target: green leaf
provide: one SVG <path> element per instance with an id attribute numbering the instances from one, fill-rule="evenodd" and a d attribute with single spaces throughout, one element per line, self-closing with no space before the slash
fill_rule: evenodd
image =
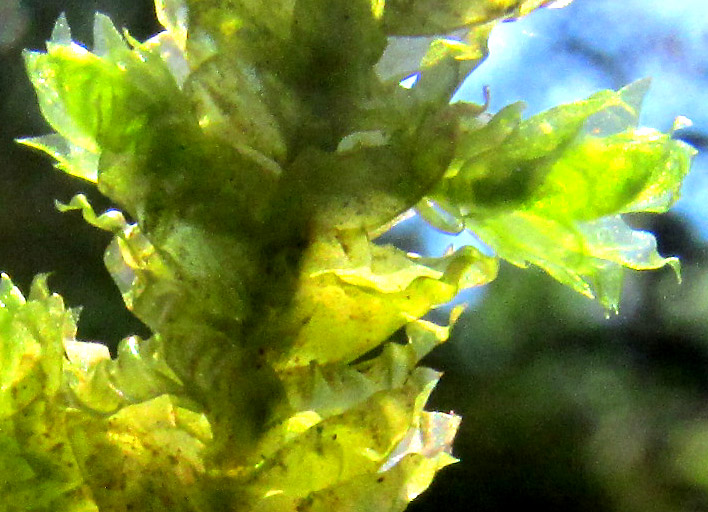
<path id="1" fill-rule="evenodd" d="M 252 47 L 265 44 L 266 39 L 271 38 L 276 50 L 278 42 L 288 38 L 291 28 L 295 0 L 277 0 L 266 3 L 249 0 L 187 0 L 183 2 L 188 9 L 190 37 L 199 40 L 208 35 L 217 45 L 235 46 L 239 44 Z"/>
<path id="2" fill-rule="evenodd" d="M 504 0 L 471 2 L 466 0 L 445 0 L 441 1 L 431 0 L 388 0 L 385 4 L 383 21 L 388 33 L 398 35 L 411 35 L 444 34 L 466 26 L 479 25 L 496 20 L 524 16 L 539 7 L 551 3 L 547 0 Z"/>
<path id="3" fill-rule="evenodd" d="M 107 351 L 103 354 L 95 344 L 84 342 L 70 342 L 66 348 L 68 363 L 65 367 L 73 400 L 75 404 L 101 414 L 111 414 L 128 405 L 146 402 L 154 398 L 168 394 L 185 397 L 186 393 L 177 377 L 164 360 L 159 341 L 154 339 L 145 340 L 132 336 L 121 341 L 119 345 L 117 359 L 111 359 Z"/>
<path id="4" fill-rule="evenodd" d="M 61 298 L 48 292 L 45 275 L 34 279 L 28 301 L 23 296 L 6 275 L 2 275 L 0 287 L 0 493 L 3 497 L 5 509 L 9 511 L 35 511 L 65 510 L 71 512 L 98 512 L 86 485 L 70 441 L 70 430 L 67 425 L 65 410 L 61 401 L 64 341 L 75 336 L 75 313 L 65 309 Z"/>
<path id="5" fill-rule="evenodd" d="M 321 364 L 338 361 L 347 362 L 353 360 L 379 345 L 401 327 L 422 316 L 435 307 L 447 303 L 463 289 L 484 284 L 495 277 L 497 265 L 496 260 L 485 256 L 470 246 L 444 257 L 435 259 L 424 259 L 409 255 L 391 246 L 375 246 L 362 233 L 351 233 L 338 238 L 320 238 L 313 243 L 303 259 L 300 282 L 288 310 L 282 315 L 267 320 L 267 339 L 286 340 L 289 345 L 275 345 L 265 349 L 269 352 L 278 348 L 270 357 L 276 368 L 290 368 L 309 365 L 312 360 Z"/>
<path id="6" fill-rule="evenodd" d="M 586 100 L 555 108 L 521 122 L 519 106 L 513 105 L 502 110 L 487 123 L 481 125 L 473 118 L 461 121 L 461 136 L 455 160 L 431 199 L 451 216 L 460 219 L 501 257 L 517 265 L 536 264 L 557 279 L 589 297 L 597 297 L 606 308 L 615 309 L 619 298 L 622 266 L 634 269 L 654 269 L 668 264 L 678 271 L 677 259 L 660 257 L 656 252 L 656 243 L 650 234 L 632 231 L 617 215 L 622 213 L 644 211 L 663 212 L 677 199 L 681 182 L 688 171 L 694 151 L 686 145 L 656 131 L 636 127 L 640 104 L 648 83 L 642 80 L 616 92 L 603 90 Z M 421 212 L 435 222 L 441 223 L 436 212 L 424 208 Z"/>
<path id="7" fill-rule="evenodd" d="M 70 203 L 66 204 L 56 201 L 55 205 L 59 211 L 64 212 L 76 210 L 80 210 L 86 222 L 100 229 L 114 233 L 120 233 L 127 228 L 127 223 L 122 213 L 116 210 L 110 210 L 99 216 L 96 215 L 85 195 L 78 194 L 71 199 Z"/>
<path id="8" fill-rule="evenodd" d="M 281 162 L 287 157 L 287 143 L 280 127 L 280 121 L 271 111 L 270 106 L 263 100 L 273 95 L 263 93 L 266 86 L 252 67 L 235 63 L 230 59 L 215 57 L 206 62 L 189 76 L 184 89 L 193 104 L 201 126 L 204 131 L 240 148 L 249 148 L 256 151 L 269 159 Z M 270 163 L 277 173 L 281 172 L 278 164 Z"/>
<path id="9" fill-rule="evenodd" d="M 46 276 L 39 276 L 33 282 L 30 300 L 26 301 L 22 294 L 12 283 L 8 276 L 3 274 L 0 283 L 0 322 L 2 333 L 0 376 L 2 380 L 0 407 L 0 419 L 11 416 L 41 396 L 52 397 L 60 390 L 63 350 L 62 343 L 64 336 L 72 336 L 75 332 L 75 321 L 74 312 L 64 309 L 63 302 L 59 296 L 49 294 L 46 287 Z"/>
<path id="10" fill-rule="evenodd" d="M 177 98 L 179 94 L 173 79 L 159 57 L 155 56 L 140 48 L 131 49 L 106 17 L 97 14 L 95 29 L 96 54 L 66 39 L 67 31 L 63 28 L 56 33 L 64 35 L 48 43 L 46 53 L 25 52 L 25 60 L 28 73 L 37 93 L 42 112 L 54 129 L 72 144 L 94 153 L 100 148 L 115 151 L 124 149 L 136 132 L 144 130 L 151 117 L 165 105 L 167 98 Z M 56 26 L 63 27 L 64 22 L 60 20 Z"/>
<path id="11" fill-rule="evenodd" d="M 676 258 L 662 258 L 656 251 L 656 241 L 651 233 L 633 230 L 618 216 L 599 219 L 594 222 L 567 224 L 531 213 L 520 211 L 467 223 L 468 227 L 495 250 L 501 258 L 522 267 L 532 264 L 543 269 L 556 279 L 590 298 L 598 298 L 602 305 L 612 311 L 616 310 L 620 296 L 623 266 L 637 270 L 656 269 L 668 264 L 678 272 L 679 266 Z"/>
<path id="12" fill-rule="evenodd" d="M 355 512 L 362 509 L 374 512 L 404 511 L 409 503 L 429 486 L 435 473 L 455 460 L 444 451 L 432 456 L 427 456 L 420 454 L 410 454 L 392 469 L 382 474 L 366 474 L 333 488 L 314 493 L 310 499 L 306 501 L 301 510 L 311 512 L 323 512 L 331 510 L 335 506 L 345 512 Z"/>
<path id="13" fill-rule="evenodd" d="M 209 503 L 210 494 L 204 487 L 204 448 L 211 438 L 209 425 L 201 414 L 194 413 L 179 406 L 174 398 L 164 395 L 148 401 L 125 407 L 108 417 L 92 416 L 71 409 L 67 415 L 71 442 L 87 483 L 100 510 L 127 510 L 160 511 L 168 504 L 177 511 L 211 510 Z"/>
<path id="14" fill-rule="evenodd" d="M 184 51 L 186 43 L 189 12 L 186 4 L 184 0 L 155 0 L 155 9 L 157 18 L 161 25 L 165 28 L 167 33 L 170 34 L 177 48 Z"/>
<path id="15" fill-rule="evenodd" d="M 293 496 L 304 497 L 311 493 L 350 479 L 360 474 L 377 472 L 395 446 L 406 435 L 415 415 L 420 414 L 420 410 L 439 375 L 431 370 L 419 369 L 412 376 L 410 382 L 396 390 L 377 393 L 364 402 L 350 409 L 343 414 L 329 417 L 308 430 L 283 447 L 264 463 L 258 471 L 252 484 L 255 490 L 264 494 L 277 490 Z M 301 464 L 307 464 L 311 471 L 300 471 Z M 419 395 L 422 401 L 416 404 Z"/>
<path id="16" fill-rule="evenodd" d="M 99 154 L 97 150 L 87 149 L 71 143 L 64 137 L 56 133 L 49 135 L 19 139 L 19 143 L 41 150 L 48 154 L 56 160 L 56 167 L 70 175 L 84 179 L 90 182 L 96 183 L 98 178 L 98 168 Z"/>
<path id="17" fill-rule="evenodd" d="M 112 360 L 104 346 L 75 340 L 75 319 L 38 278 L 27 302 L 7 279 L 0 284 L 0 490 L 23 510 L 242 510 L 252 512 L 339 510 L 399 511 L 428 486 L 435 472 L 454 461 L 450 448 L 460 417 L 423 410 L 440 373 L 417 365 L 430 350 L 446 340 L 450 330 L 421 319 L 465 289 L 494 279 L 499 261 L 469 246 L 437 258 L 423 258 L 371 240 L 415 208 L 435 226 L 453 232 L 472 228 L 504 258 L 519 265 L 536 264 L 564 282 L 612 307 L 619 293 L 622 267 L 653 268 L 677 262 L 658 256 L 652 235 L 631 230 L 618 214 L 633 211 L 662 211 L 674 201 L 692 152 L 662 133 L 635 128 L 645 81 L 522 120 L 520 103 L 489 117 L 485 105 L 448 102 L 469 71 L 487 55 L 486 41 L 494 24 L 550 3 L 542 0 L 477 2 L 277 0 L 156 0 L 156 13 L 165 30 L 143 44 L 118 32 L 106 16 L 96 16 L 93 52 L 73 43 L 66 18 L 59 18 L 46 52 L 27 52 L 26 62 L 42 111 L 56 133 L 22 142 L 51 154 L 61 170 L 92 182 L 122 209 L 98 215 L 82 194 L 58 209 L 80 211 L 88 223 L 115 234 L 104 259 L 129 309 L 154 332 L 148 339 L 126 337 Z M 407 90 L 398 81 L 414 72 L 418 81 Z M 400 48 L 411 45 L 418 50 L 400 58 Z"/>
<path id="18" fill-rule="evenodd" d="M 406 324 L 408 343 L 403 345 L 393 342 L 385 343 L 380 356 L 350 365 L 342 365 L 337 363 L 321 364 L 314 362 L 307 366 L 301 366 L 284 370 L 280 375 L 285 388 L 289 404 L 296 410 L 315 412 L 320 419 L 343 413 L 353 406 L 359 404 L 375 393 L 388 389 L 396 389 L 402 386 L 414 370 L 421 359 L 435 347 L 448 339 L 450 327 L 442 327 L 420 320 Z"/>

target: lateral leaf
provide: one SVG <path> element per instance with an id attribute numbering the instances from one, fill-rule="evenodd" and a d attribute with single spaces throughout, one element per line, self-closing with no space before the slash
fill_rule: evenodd
<path id="1" fill-rule="evenodd" d="M 491 21 L 524 16 L 542 6 L 553 3 L 548 0 L 503 0 L 470 2 L 466 0 L 388 0 L 385 4 L 383 21 L 388 34 L 406 35 L 444 34 L 467 26 L 484 24 Z"/>
<path id="2" fill-rule="evenodd" d="M 4 273 L 0 283 L 0 493 L 3 497 L 3 508 L 11 512 L 65 510 L 71 512 L 98 512 L 70 441 L 70 433 L 61 399 L 63 383 L 64 340 L 73 338 L 76 330 L 75 313 L 64 308 L 62 298 L 48 292 L 45 275 L 35 278 L 28 301 Z"/>
<path id="3" fill-rule="evenodd" d="M 677 200 L 681 182 L 688 171 L 694 149 L 657 131 L 636 127 L 640 104 L 648 83 L 643 80 L 617 91 L 602 91 L 585 100 L 555 108 L 522 121 L 517 106 L 507 107 L 482 126 L 464 122 L 455 160 L 431 198 L 451 216 L 461 220 L 504 259 L 521 266 L 532 264 L 539 266 L 561 282 L 590 297 L 597 297 L 606 308 L 615 311 L 619 298 L 622 266 L 637 269 L 654 269 L 668 264 L 678 271 L 676 258 L 662 258 L 656 252 L 656 242 L 651 234 L 634 231 L 617 215 L 629 212 L 663 212 Z M 435 212 L 423 207 L 422 212 L 436 222 Z"/>

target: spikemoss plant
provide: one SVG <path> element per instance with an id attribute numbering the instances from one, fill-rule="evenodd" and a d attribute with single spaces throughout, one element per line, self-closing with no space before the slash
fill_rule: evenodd
<path id="1" fill-rule="evenodd" d="M 454 461 L 450 446 L 460 419 L 453 414 L 425 411 L 426 400 L 441 374 L 416 365 L 425 354 L 448 338 L 449 328 L 422 319 L 461 291 L 493 280 L 500 258 L 520 266 L 533 265 L 612 310 L 617 307 L 623 268 L 651 269 L 679 263 L 657 255 L 654 236 L 628 227 L 621 213 L 666 210 L 676 198 L 693 151 L 668 135 L 635 126 L 646 82 L 640 82 L 522 120 L 520 103 L 489 115 L 483 105 L 449 101 L 465 76 L 486 56 L 486 39 L 495 23 L 551 3 L 543 0 L 271 0 L 156 0 L 157 16 L 165 30 L 144 43 L 119 32 L 105 15 L 96 15 L 93 51 L 73 42 L 65 18 L 58 19 L 46 52 L 26 52 L 26 65 L 42 111 L 55 133 L 20 141 L 52 155 L 59 169 L 94 185 L 121 209 L 97 215 L 82 194 L 58 209 L 81 211 L 87 222 L 115 234 L 104 259 L 129 308 L 153 333 L 148 339 L 123 339 L 113 360 L 103 345 L 76 340 L 76 314 L 37 277 L 26 299 L 5 275 L 0 290 L 0 495 L 7 511 L 399 511 L 428 486 L 436 471 Z M 455 233 L 469 228 L 493 249 L 494 256 L 470 247 L 430 259 L 372 242 L 413 209 L 437 228 Z M 406 89 L 400 81 L 412 75 L 416 83 Z"/>

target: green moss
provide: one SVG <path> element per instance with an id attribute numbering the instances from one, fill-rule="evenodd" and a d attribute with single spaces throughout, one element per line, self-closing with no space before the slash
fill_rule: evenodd
<path id="1" fill-rule="evenodd" d="M 155 7 L 165 31 L 143 43 L 119 33 L 105 16 L 97 15 L 93 52 L 73 42 L 65 18 L 59 19 L 46 52 L 26 52 L 26 66 L 42 111 L 55 133 L 22 141 L 51 155 L 63 171 L 91 182 L 135 222 L 115 209 L 98 216 L 83 195 L 58 208 L 81 211 L 86 221 L 115 235 L 104 259 L 129 309 L 153 331 L 149 339 L 125 338 L 113 360 L 102 346 L 75 340 L 74 317 L 38 278 L 27 302 L 6 278 L 0 288 L 0 446 L 0 481 L 11 510 L 193 511 L 400 510 L 427 487 L 437 470 L 453 462 L 451 444 L 460 418 L 423 409 L 440 374 L 416 365 L 430 350 L 447 339 L 449 330 L 421 319 L 466 288 L 482 285 L 495 278 L 499 257 L 519 265 L 536 264 L 561 281 L 615 309 L 623 266 L 643 270 L 677 262 L 658 256 L 652 235 L 631 230 L 620 218 L 621 212 L 668 209 L 688 168 L 692 150 L 664 134 L 635 128 L 644 82 L 522 120 L 520 104 L 489 116 L 481 105 L 448 102 L 468 72 L 484 58 L 488 33 L 497 21 L 525 14 L 547 2 L 408 2 L 296 0 L 158 0 Z M 422 258 L 372 241 L 414 207 L 435 226 L 454 231 L 470 228 L 497 252 L 493 257 L 467 247 L 439 258 Z M 405 36 L 420 36 L 427 50 L 396 59 Z M 399 80 L 412 73 L 420 75 L 411 90 L 400 87 Z M 405 344 L 394 341 L 401 329 L 408 335 Z"/>

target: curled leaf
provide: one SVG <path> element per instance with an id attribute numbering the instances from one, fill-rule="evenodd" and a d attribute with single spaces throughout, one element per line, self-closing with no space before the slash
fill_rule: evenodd
<path id="1" fill-rule="evenodd" d="M 589 297 L 597 297 L 607 309 L 616 310 L 621 287 L 621 268 L 652 269 L 668 265 L 678 269 L 676 258 L 661 258 L 656 251 L 656 242 L 651 234 L 631 230 L 618 215 L 622 213 L 644 211 L 661 212 L 669 208 L 678 197 L 681 182 L 688 171 L 694 151 L 688 146 L 656 131 L 636 127 L 640 105 L 649 82 L 641 81 L 617 91 L 602 91 L 585 100 L 555 108 L 522 121 L 518 106 L 507 107 L 485 124 L 464 123 L 455 159 L 431 199 L 441 206 L 443 214 L 463 222 L 502 258 L 521 266 L 535 264 L 560 281 Z M 437 223 L 439 218 L 424 208 L 423 213 Z"/>

